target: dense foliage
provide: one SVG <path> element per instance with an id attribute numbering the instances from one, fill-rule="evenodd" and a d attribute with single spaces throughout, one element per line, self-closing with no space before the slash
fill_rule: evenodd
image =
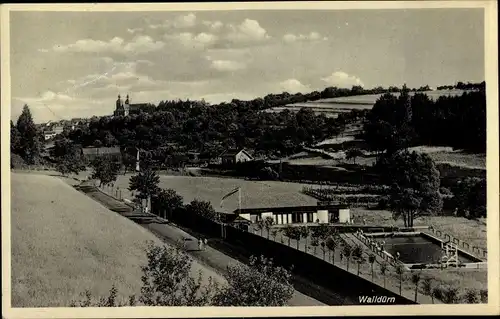
<path id="1" fill-rule="evenodd" d="M 97 158 L 92 162 L 92 166 L 93 170 L 91 177 L 92 179 L 96 179 L 100 181 L 100 186 L 107 185 L 116 181 L 119 169 L 119 163 L 116 163 L 104 158 Z"/>
<path id="2" fill-rule="evenodd" d="M 221 284 L 209 277 L 208 282 L 203 283 L 201 271 L 196 278 L 192 277 L 191 271 L 193 262 L 191 258 L 179 249 L 166 246 L 151 245 L 146 249 L 147 264 L 142 267 L 142 285 L 141 292 L 138 298 L 134 295 L 130 296 L 127 302 L 117 299 L 118 292 L 114 286 L 110 289 L 110 295 L 94 301 L 88 290 L 84 300 L 73 303 L 73 306 L 88 307 L 92 306 L 105 307 L 128 306 L 279 306 L 285 306 L 292 297 L 294 290 L 291 280 L 291 272 L 284 268 L 274 265 L 272 261 L 263 257 L 257 258 L 252 256 L 248 265 L 230 265 L 226 274 L 227 284 Z"/>
<path id="3" fill-rule="evenodd" d="M 71 173 L 79 174 L 78 173 L 85 170 L 85 166 L 81 152 L 81 150 L 73 144 L 70 140 L 63 138 L 55 140 L 53 147 L 50 152 L 51 157 L 55 160 L 56 164 L 56 170 L 64 175 Z"/>
<path id="4" fill-rule="evenodd" d="M 486 217 L 487 212 L 486 205 L 486 180 L 477 178 L 467 178 L 460 181 L 453 189 L 455 203 L 457 210 L 457 215 L 469 218 L 475 218 Z"/>
<path id="5" fill-rule="evenodd" d="M 416 152 L 400 151 L 388 157 L 385 157 L 378 163 L 381 175 L 387 179 L 387 184 L 391 185 L 388 197 L 389 205 L 393 213 L 394 218 L 402 218 L 404 222 L 404 227 L 413 227 L 413 223 L 414 219 L 424 215 L 429 215 L 441 211 L 442 205 L 442 199 L 439 192 L 440 183 L 439 172 L 436 168 L 431 158 L 426 154 L 420 154 Z"/>
<path id="6" fill-rule="evenodd" d="M 123 148 L 138 147 L 149 150 L 161 148 L 166 149 L 168 153 L 172 153 L 171 145 L 177 145 L 176 150 L 197 150 L 209 157 L 214 157 L 227 148 L 250 148 L 258 154 L 273 155 L 291 154 L 300 149 L 301 145 L 310 144 L 339 133 L 345 124 L 361 118 L 364 112 L 357 110 L 350 113 L 342 114 L 336 119 L 314 114 L 311 110 L 305 108 L 296 113 L 287 110 L 280 112 L 267 112 L 268 109 L 289 104 L 343 96 L 383 92 L 384 89 L 365 90 L 360 87 L 349 89 L 328 88 L 321 92 L 316 91 L 308 94 L 272 94 L 249 101 L 233 100 L 229 103 L 211 105 L 201 101 L 161 101 L 157 107 L 146 110 L 141 114 L 124 117 L 95 117 L 90 120 L 88 127 L 82 127 L 66 134 L 76 143 L 85 146 L 107 146 L 118 145 Z"/>
<path id="7" fill-rule="evenodd" d="M 383 152 L 391 153 L 404 148 L 417 145 L 444 146 L 451 146 L 457 149 L 462 149 L 475 152 L 486 152 L 486 98 L 484 85 L 479 85 L 477 90 L 465 92 L 460 96 L 441 96 L 437 99 L 433 100 L 423 93 L 415 93 L 412 97 L 408 94 L 409 90 L 404 87 L 401 94 L 397 97 L 389 93 L 385 94 L 378 99 L 371 111 L 367 115 L 362 136 L 372 149 Z"/>
<path id="8" fill-rule="evenodd" d="M 11 123 L 11 149 L 14 153 L 19 155 L 29 164 L 34 164 L 40 156 L 42 145 L 42 137 L 35 124 L 28 105 L 25 105 L 21 114 L 19 117 L 15 126 Z"/>

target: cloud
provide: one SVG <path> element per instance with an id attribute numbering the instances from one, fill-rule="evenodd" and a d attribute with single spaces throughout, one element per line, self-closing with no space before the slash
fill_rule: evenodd
<path id="1" fill-rule="evenodd" d="M 189 13 L 189 14 L 182 16 L 177 17 L 174 22 L 174 27 L 179 28 L 185 28 L 194 27 L 196 24 L 196 15 L 192 13 Z"/>
<path id="2" fill-rule="evenodd" d="M 204 26 L 208 27 L 211 31 L 218 31 L 222 29 L 224 25 L 221 21 L 208 21 L 206 20 L 202 22 Z"/>
<path id="3" fill-rule="evenodd" d="M 360 78 L 353 76 L 341 71 L 338 71 L 333 73 L 329 76 L 320 79 L 325 82 L 329 85 L 331 86 L 335 86 L 341 88 L 349 88 L 353 86 L 364 86 L 364 85 Z"/>
<path id="4" fill-rule="evenodd" d="M 177 35 L 165 35 L 165 39 L 169 40 L 172 39 L 179 41 L 183 46 L 190 48 L 204 48 L 212 45 L 218 40 L 217 36 L 212 34 L 203 32 L 195 35 L 195 34 L 188 32 L 184 32 Z"/>
<path id="5" fill-rule="evenodd" d="M 244 41 L 242 42 L 251 41 L 260 41 L 271 38 L 263 27 L 261 27 L 258 21 L 249 19 L 245 19 L 242 23 L 236 26 L 232 25 L 231 24 L 227 26 L 230 30 L 227 35 L 227 39 L 232 41 L 239 42 Z"/>
<path id="6" fill-rule="evenodd" d="M 75 43 L 67 45 L 54 45 L 52 49 L 56 52 L 85 52 L 89 53 L 112 52 L 119 52 L 122 48 L 124 41 L 121 37 L 115 37 L 108 41 L 95 40 L 91 39 L 87 39 L 77 40 Z"/>
<path id="7" fill-rule="evenodd" d="M 299 80 L 295 79 L 289 79 L 280 83 L 280 88 L 290 93 L 295 93 L 302 92 L 300 93 L 311 91 L 311 89 L 307 86 L 302 84 Z"/>
<path id="8" fill-rule="evenodd" d="M 150 52 L 154 51 L 158 51 L 164 47 L 165 43 L 161 41 L 156 41 L 149 36 L 142 35 L 137 37 L 132 41 L 126 44 L 123 48 L 125 52 L 137 54 Z"/>
<path id="9" fill-rule="evenodd" d="M 149 24 L 149 28 L 154 29 L 172 29 L 172 28 L 176 29 L 191 28 L 196 26 L 197 24 L 197 18 L 195 14 L 194 13 L 190 13 L 186 15 L 181 15 L 172 20 L 166 20 L 161 23 L 157 24 Z"/>
<path id="10" fill-rule="evenodd" d="M 138 32 L 142 32 L 143 30 L 143 28 L 127 28 L 127 32 L 131 34 L 134 34 Z"/>
<path id="11" fill-rule="evenodd" d="M 246 64 L 240 62 L 228 60 L 213 60 L 210 67 L 218 71 L 225 72 L 230 72 L 244 69 L 246 68 Z"/>
<path id="12" fill-rule="evenodd" d="M 149 36 L 141 35 L 136 37 L 127 43 L 120 37 L 115 37 L 108 41 L 88 39 L 79 40 L 72 44 L 64 45 L 54 45 L 52 49 L 53 51 L 61 53 L 69 52 L 88 53 L 107 53 L 107 52 L 120 54 L 124 54 L 128 53 L 133 54 L 140 54 L 160 50 L 166 44 L 161 41 L 156 41 Z"/>
<path id="13" fill-rule="evenodd" d="M 327 37 L 323 37 L 317 32 L 312 32 L 307 35 L 299 34 L 300 35 L 290 34 L 286 34 L 283 36 L 283 40 L 288 43 L 291 43 L 299 41 L 316 41 L 323 40 L 325 41 L 329 39 Z"/>
<path id="14" fill-rule="evenodd" d="M 50 120 L 67 119 L 78 117 L 87 117 L 91 116 L 90 114 L 99 116 L 109 114 L 113 108 L 112 100 L 107 100 L 103 99 L 95 100 L 83 98 L 67 95 L 61 92 L 57 93 L 49 90 L 44 92 L 38 96 L 34 97 L 13 97 L 13 101 L 12 116 L 18 116 L 22 111 L 22 105 L 28 104 L 31 112 L 36 123 L 46 122 Z"/>

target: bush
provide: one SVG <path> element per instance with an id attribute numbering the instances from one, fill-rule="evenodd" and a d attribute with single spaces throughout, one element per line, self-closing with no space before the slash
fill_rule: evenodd
<path id="1" fill-rule="evenodd" d="M 118 300 L 117 296 L 118 292 L 114 286 L 110 290 L 110 295 L 96 300 L 87 290 L 82 300 L 70 303 L 72 307 L 96 307 L 145 306 L 284 306 L 292 297 L 294 290 L 291 280 L 291 272 L 281 267 L 275 266 L 272 261 L 263 257 L 259 259 L 251 255 L 249 265 L 229 265 L 227 277 L 228 285 L 221 285 L 210 277 L 207 285 L 202 285 L 202 272 L 196 279 L 192 278 L 190 272 L 192 264 L 192 259 L 177 248 L 150 245 L 147 249 L 147 265 L 141 267 L 143 275 L 141 279 L 143 284 L 139 298 L 134 295 L 128 297 L 128 302 Z"/>

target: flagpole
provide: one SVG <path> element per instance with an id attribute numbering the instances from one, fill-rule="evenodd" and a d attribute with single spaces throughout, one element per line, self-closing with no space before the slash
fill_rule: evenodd
<path id="1" fill-rule="evenodd" d="M 238 191 L 239 199 L 238 206 L 239 210 L 238 211 L 238 215 L 241 214 L 241 186 Z"/>

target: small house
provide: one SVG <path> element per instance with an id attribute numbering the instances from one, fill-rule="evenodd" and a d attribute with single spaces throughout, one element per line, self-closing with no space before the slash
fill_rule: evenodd
<path id="1" fill-rule="evenodd" d="M 226 165 L 233 165 L 237 163 L 252 161 L 253 157 L 244 149 L 238 149 L 234 150 L 227 150 L 223 152 L 220 156 L 220 160 L 221 164 Z"/>
<path id="2" fill-rule="evenodd" d="M 45 131 L 43 132 L 44 136 L 45 141 L 46 140 L 49 140 L 53 138 L 57 135 L 55 131 L 49 130 L 51 131 Z"/>

